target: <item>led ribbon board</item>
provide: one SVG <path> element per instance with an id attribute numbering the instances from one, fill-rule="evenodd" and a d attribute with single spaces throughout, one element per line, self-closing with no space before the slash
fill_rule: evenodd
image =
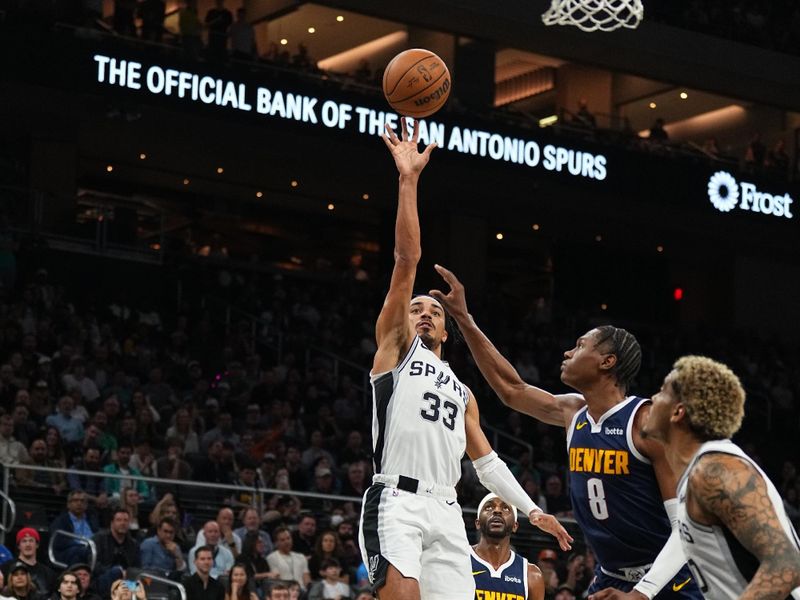
<path id="1" fill-rule="evenodd" d="M 397 129 L 400 115 L 363 106 L 233 81 L 207 75 L 95 54 L 96 82 L 102 85 L 120 87 L 155 96 L 166 96 L 182 101 L 216 106 L 223 110 L 241 111 L 268 118 L 279 118 L 334 130 L 343 130 L 371 136 L 383 135 L 385 124 Z M 419 120 L 421 144 L 436 143 L 445 150 L 492 160 L 506 162 L 599 181 L 605 180 L 608 174 L 606 155 L 550 144 L 541 145 L 535 141 L 493 132 L 430 121 Z"/>

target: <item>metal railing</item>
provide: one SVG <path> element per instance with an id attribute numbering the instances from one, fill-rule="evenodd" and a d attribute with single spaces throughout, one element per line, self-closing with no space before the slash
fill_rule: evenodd
<path id="1" fill-rule="evenodd" d="M 6 492 L 0 490 L 0 498 L 3 502 L 2 515 L 2 521 L 0 521 L 0 543 L 4 543 L 6 533 L 9 533 L 13 527 L 16 520 L 16 504 Z M 10 514 L 10 519 L 8 518 Z"/>
<path id="2" fill-rule="evenodd" d="M 156 485 L 156 487 L 162 487 L 179 486 L 236 492 L 254 492 L 258 494 L 275 495 L 289 495 L 304 498 L 311 498 L 323 500 L 332 500 L 342 502 L 362 502 L 362 497 L 347 496 L 290 490 L 257 486 L 245 486 L 232 484 L 210 483 L 192 480 L 191 481 L 112 473 L 69 469 L 69 473 L 77 475 L 102 479 L 114 479 L 130 481 L 140 481 Z M 10 469 L 19 469 L 33 471 L 56 473 L 65 473 L 65 469 L 61 468 L 22 464 L 23 463 L 2 463 L 6 479 Z"/>
<path id="3" fill-rule="evenodd" d="M 187 596 L 185 588 L 182 584 L 156 574 L 150 572 L 146 569 L 143 569 L 139 575 L 139 580 L 147 583 L 145 579 L 158 582 L 167 586 L 177 589 L 182 600 L 187 600 Z"/>
<path id="4" fill-rule="evenodd" d="M 48 556 L 52 565 L 64 569 L 68 568 L 68 564 L 58 561 L 55 555 L 55 541 L 58 536 L 70 538 L 76 540 L 79 544 L 87 546 L 90 554 L 89 563 L 92 571 L 94 571 L 97 559 L 97 550 L 95 542 L 91 539 L 74 533 L 63 530 L 56 530 L 50 537 L 48 548 Z"/>
<path id="5" fill-rule="evenodd" d="M 211 483 L 109 473 L 70 469 L 69 472 L 80 476 L 145 482 L 159 488 L 176 488 L 231 492 L 247 492 L 253 496 L 253 502 L 257 504 L 264 498 L 271 495 L 306 499 L 317 503 L 317 514 L 326 515 L 328 508 L 340 506 L 345 503 L 354 503 L 357 512 L 362 501 L 361 497 L 290 490 L 266 487 Z M 537 550 L 546 547 L 552 547 L 552 538 L 527 524 L 521 519 L 522 529 L 514 536 L 514 543 L 525 556 L 534 557 Z M 215 499 L 213 494 L 206 493 L 194 498 L 185 497 L 180 500 L 181 508 L 187 512 L 191 509 L 195 517 L 200 517 L 203 510 L 208 519 L 215 518 L 218 510 L 226 505 Z M 23 469 L 54 473 L 64 473 L 64 469 L 49 467 L 42 467 L 17 463 L 2 464 L 4 485 L 8 486 L 10 469 Z M 580 547 L 583 543 L 582 534 L 571 518 L 560 518 Z M 468 532 L 474 530 L 475 507 L 462 507 L 465 526 Z M 314 505 L 309 501 L 309 507 Z M 322 508 L 327 503 L 329 507 Z M 152 577 L 148 572 L 147 577 Z"/>

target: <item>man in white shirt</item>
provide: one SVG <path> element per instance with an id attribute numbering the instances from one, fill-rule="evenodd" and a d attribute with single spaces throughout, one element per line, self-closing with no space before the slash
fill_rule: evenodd
<path id="1" fill-rule="evenodd" d="M 13 437 L 14 424 L 12 415 L 3 415 L 0 419 L 0 462 L 5 463 L 21 463 L 28 460 L 28 452 L 24 445 Z"/>
<path id="2" fill-rule="evenodd" d="M 190 550 L 188 560 L 191 573 L 194 574 L 196 570 L 195 561 L 195 554 L 198 549 L 204 546 L 210 546 L 213 551 L 213 566 L 210 572 L 211 577 L 217 579 L 221 575 L 227 575 L 230 570 L 233 566 L 235 561 L 232 553 L 225 547 L 220 544 L 221 537 L 219 524 L 215 521 L 209 521 L 205 523 L 202 532 L 204 538 L 204 542 L 200 543 L 198 535 L 198 543 Z"/>
<path id="3" fill-rule="evenodd" d="M 304 592 L 307 589 L 311 580 L 307 559 L 302 554 L 292 551 L 292 535 L 286 527 L 280 527 L 275 530 L 274 535 L 276 550 L 266 557 L 271 571 L 279 573 L 280 580 L 297 581 Z"/>
<path id="4" fill-rule="evenodd" d="M 230 508 L 224 507 L 218 511 L 216 523 L 219 527 L 220 536 L 219 537 L 219 545 L 229 550 L 235 559 L 241 553 L 242 547 L 242 540 L 240 536 L 233 531 L 234 514 Z M 203 529 L 197 534 L 196 547 L 207 544 Z"/>

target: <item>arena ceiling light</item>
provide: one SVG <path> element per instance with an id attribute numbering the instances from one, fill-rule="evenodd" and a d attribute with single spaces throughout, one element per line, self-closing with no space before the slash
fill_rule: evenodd
<path id="1" fill-rule="evenodd" d="M 319 68 L 326 71 L 341 72 L 348 72 L 356 70 L 363 59 L 371 63 L 375 62 L 375 57 L 386 53 L 390 54 L 403 48 L 408 39 L 408 33 L 404 30 L 390 33 L 319 60 L 317 64 Z"/>

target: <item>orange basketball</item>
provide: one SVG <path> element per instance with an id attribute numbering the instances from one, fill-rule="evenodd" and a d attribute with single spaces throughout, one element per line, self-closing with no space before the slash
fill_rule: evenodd
<path id="1" fill-rule="evenodd" d="M 449 95 L 451 87 L 451 78 L 449 70 L 443 60 L 434 53 L 424 49 L 410 49 L 396 55 L 386 67 L 383 77 L 383 92 L 388 102 L 396 112 L 402 115 L 417 118 L 426 117 L 438 111 L 445 103 Z"/>

